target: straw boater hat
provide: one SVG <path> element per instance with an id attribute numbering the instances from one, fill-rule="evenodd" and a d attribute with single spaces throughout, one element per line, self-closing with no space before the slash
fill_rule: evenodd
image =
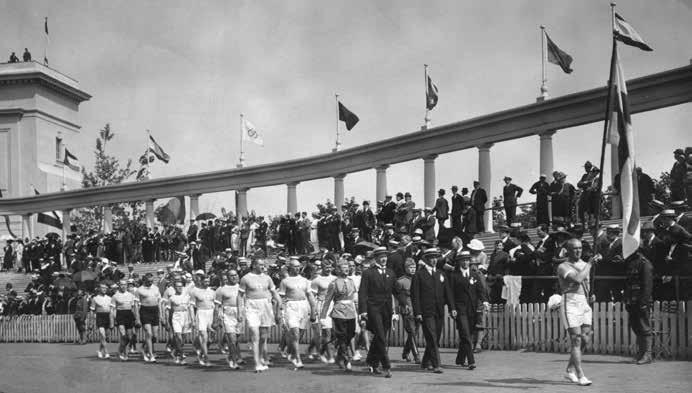
<path id="1" fill-rule="evenodd" d="M 469 249 L 473 251 L 481 251 L 485 248 L 483 242 L 478 239 L 473 239 L 469 242 L 468 247 Z"/>
<path id="2" fill-rule="evenodd" d="M 469 251 L 464 250 L 456 254 L 454 260 L 456 261 L 460 260 L 471 259 L 471 255 Z"/>
<path id="3" fill-rule="evenodd" d="M 440 257 L 441 255 L 440 251 L 439 249 L 435 247 L 432 247 L 425 250 L 422 255 L 424 258 L 427 257 Z"/>
<path id="4" fill-rule="evenodd" d="M 660 216 L 664 217 L 668 217 L 673 218 L 677 216 L 676 212 L 672 209 L 664 209 L 660 214 Z"/>

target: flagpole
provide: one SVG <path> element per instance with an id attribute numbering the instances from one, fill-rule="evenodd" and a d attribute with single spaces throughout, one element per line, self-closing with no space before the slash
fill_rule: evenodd
<path id="1" fill-rule="evenodd" d="M 48 66 L 47 55 L 47 48 L 49 44 L 50 40 L 49 38 L 49 34 L 47 30 L 47 17 L 44 17 L 44 24 L 45 40 L 46 40 L 44 48 L 44 62 L 43 62 L 45 66 Z"/>
<path id="2" fill-rule="evenodd" d="M 240 125 L 239 129 L 240 133 L 240 151 L 239 162 L 237 166 L 240 168 L 244 167 L 244 161 L 243 140 L 243 116 L 244 116 L 241 112 L 240 117 Z"/>
<path id="3" fill-rule="evenodd" d="M 597 196 L 598 204 L 598 209 L 595 216 L 595 225 L 593 231 L 594 239 L 596 236 L 600 223 L 600 215 L 602 204 L 602 193 L 604 170 L 604 161 L 605 157 L 606 143 L 611 107 L 613 84 L 613 77 L 615 65 L 616 51 L 617 50 L 615 37 L 613 33 L 614 29 L 614 13 L 615 3 L 611 3 L 611 25 L 612 49 L 610 67 L 607 91 L 607 98 L 603 129 L 602 142 L 600 161 L 600 174 L 598 180 Z M 611 172 L 615 170 L 615 168 L 611 168 Z"/>
<path id="4" fill-rule="evenodd" d="M 546 68 L 546 50 L 545 29 L 545 25 L 540 25 L 541 33 L 541 61 L 542 77 L 542 81 L 540 89 L 541 93 L 540 97 L 541 101 L 546 99 L 548 95 L 547 81 Z"/>
<path id="5" fill-rule="evenodd" d="M 151 143 L 151 139 L 150 130 L 146 128 L 147 138 L 146 161 L 147 171 L 147 179 L 148 181 L 151 177 L 150 166 Z"/>
<path id="6" fill-rule="evenodd" d="M 427 130 L 430 125 L 430 120 L 431 120 L 429 115 L 430 111 L 428 108 L 427 98 L 428 94 L 428 65 L 424 63 L 424 84 L 425 88 L 426 106 L 426 110 L 424 119 L 424 123 L 423 127 L 420 128 L 423 130 Z"/>
<path id="7" fill-rule="evenodd" d="M 62 186 L 61 191 L 65 191 L 66 190 L 65 171 L 65 157 L 63 158 L 62 167 Z M 65 151 L 63 153 L 65 156 Z"/>
<path id="8" fill-rule="evenodd" d="M 337 153 L 340 149 L 341 145 L 339 127 L 339 104 L 338 100 L 339 94 L 335 92 L 336 113 L 336 142 L 335 146 L 332 151 Z"/>

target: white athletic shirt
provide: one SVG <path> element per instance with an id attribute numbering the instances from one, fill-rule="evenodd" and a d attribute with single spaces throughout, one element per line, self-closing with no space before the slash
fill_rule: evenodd
<path id="1" fill-rule="evenodd" d="M 122 292 L 118 291 L 112 297 L 112 303 L 116 310 L 131 310 L 136 299 L 132 293 L 126 291 Z"/>

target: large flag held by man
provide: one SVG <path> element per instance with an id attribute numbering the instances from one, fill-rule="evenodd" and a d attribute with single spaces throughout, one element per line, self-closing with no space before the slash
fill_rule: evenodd
<path id="1" fill-rule="evenodd" d="M 351 130 L 359 121 L 359 117 L 349 110 L 339 101 L 338 104 L 339 120 L 344 122 L 346 126 L 347 130 Z"/>
<path id="2" fill-rule="evenodd" d="M 618 149 L 620 193 L 622 206 L 623 228 L 623 237 L 622 242 L 623 258 L 627 258 L 639 248 L 640 240 L 640 218 L 638 194 L 638 187 L 635 156 L 634 140 L 628 101 L 628 94 L 624 76 L 616 48 L 613 52 L 614 59 L 613 64 L 612 86 L 613 108 L 609 123 L 609 143 L 618 145 Z"/>

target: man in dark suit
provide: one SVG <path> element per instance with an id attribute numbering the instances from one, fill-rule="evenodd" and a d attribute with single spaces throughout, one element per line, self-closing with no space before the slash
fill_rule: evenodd
<path id="1" fill-rule="evenodd" d="M 373 252 L 375 260 L 371 267 L 362 273 L 358 296 L 358 303 L 361 325 L 366 324 L 367 329 L 374 333 L 366 361 L 370 368 L 370 372 L 374 374 L 381 374 L 377 367 L 381 364 L 386 378 L 391 378 L 391 366 L 388 354 L 387 340 L 391 326 L 391 321 L 393 313 L 392 295 L 399 296 L 396 285 L 396 278 L 394 272 L 386 268 L 387 258 L 387 247 L 378 247 Z M 402 298 L 400 304 L 406 301 Z"/>
<path id="2" fill-rule="evenodd" d="M 546 174 L 541 174 L 538 181 L 533 184 L 529 191 L 532 194 L 536 194 L 536 215 L 537 225 L 544 224 L 549 224 L 548 203 L 549 188 L 550 186 L 546 180 Z"/>
<path id="3" fill-rule="evenodd" d="M 692 243 L 692 235 L 676 221 L 677 216 L 674 210 L 670 209 L 666 209 L 660 213 L 661 221 L 661 228 L 660 235 L 664 243 L 666 252 L 666 263 L 671 266 L 673 274 L 686 276 L 692 274 L 692 265 L 689 261 L 689 250 Z M 680 286 L 680 297 L 687 300 L 692 294 L 692 285 L 690 285 L 688 280 L 683 279 Z"/>
<path id="4" fill-rule="evenodd" d="M 433 210 L 436 218 L 438 222 L 438 228 L 444 228 L 444 223 L 449 217 L 449 205 L 447 201 L 444 197 L 445 193 L 445 189 L 440 189 L 438 192 L 438 197 L 435 206 Z"/>
<path id="5" fill-rule="evenodd" d="M 524 190 L 520 187 L 511 183 L 512 178 L 506 175 L 504 178 L 505 185 L 503 188 L 503 195 L 504 207 L 506 215 L 506 221 L 508 225 L 511 225 L 514 221 L 516 215 L 517 199 L 520 198 Z"/>
<path id="6" fill-rule="evenodd" d="M 464 199 L 458 192 L 458 188 L 455 184 L 451 189 L 452 193 L 451 202 L 452 206 L 451 211 L 451 227 L 453 228 L 455 235 L 460 236 L 462 229 L 462 223 L 461 218 L 464 211 L 465 204 Z M 474 223 L 475 226 L 475 220 Z"/>
<path id="7" fill-rule="evenodd" d="M 470 269 L 471 254 L 467 251 L 462 251 L 455 256 L 456 268 L 450 275 L 448 285 L 454 306 L 456 322 L 460 342 L 456 360 L 456 365 L 465 365 L 468 359 L 469 371 L 476 368 L 473 350 L 472 334 L 479 321 L 479 311 L 481 306 L 488 307 L 487 289 L 482 275 L 476 270 Z"/>
<path id="8" fill-rule="evenodd" d="M 473 182 L 474 189 L 471 193 L 471 205 L 474 209 L 476 211 L 477 227 L 476 229 L 480 232 L 485 232 L 485 228 L 483 220 L 484 216 L 485 209 L 485 205 L 488 199 L 487 196 L 486 191 L 480 187 L 480 183 L 477 181 Z"/>
<path id="9" fill-rule="evenodd" d="M 449 292 L 449 288 L 445 283 L 445 274 L 434 269 L 441 256 L 438 248 L 429 248 L 423 252 L 424 267 L 418 270 L 413 277 L 411 285 L 411 297 L 413 312 L 416 318 L 422 325 L 426 346 L 420 367 L 430 369 L 435 373 L 442 373 L 440 366 L 439 342 L 444 322 L 444 305 L 446 304 L 452 317 L 457 317 L 451 302 L 451 296 Z"/>
<path id="10" fill-rule="evenodd" d="M 378 219 L 382 222 L 386 224 L 387 223 L 393 223 L 396 207 L 396 203 L 392 199 L 392 195 L 386 195 L 381 209 L 378 215 Z"/>

